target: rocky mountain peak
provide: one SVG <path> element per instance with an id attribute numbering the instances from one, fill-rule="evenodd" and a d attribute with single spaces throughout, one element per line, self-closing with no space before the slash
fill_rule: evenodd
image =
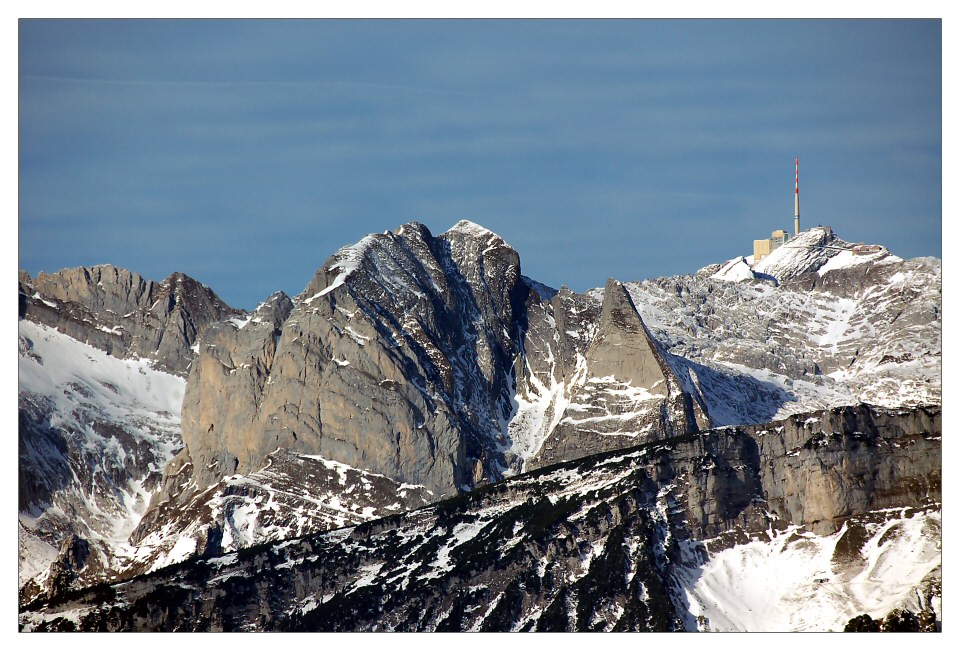
<path id="1" fill-rule="evenodd" d="M 317 272 L 313 280 L 296 299 L 300 301 L 311 302 L 334 291 L 338 288 L 345 285 L 348 279 L 365 261 L 368 250 L 380 240 L 391 238 L 389 234 L 372 234 L 365 237 L 357 243 L 342 247 L 328 259 Z M 367 260 L 368 267 L 373 265 Z"/>
<path id="2" fill-rule="evenodd" d="M 643 322 L 624 286 L 618 281 L 609 279 L 605 287 L 598 331 L 587 352 L 586 359 L 592 374 L 597 377 L 610 377 L 619 382 L 655 395 L 667 396 L 667 379 L 664 373 L 668 368 Z"/>
<path id="3" fill-rule="evenodd" d="M 387 233 L 369 235 L 336 251 L 293 302 L 279 296 L 244 318 L 213 326 L 199 343 L 199 358 L 192 371 L 183 413 L 184 436 L 197 485 L 202 488 L 229 474 L 255 472 L 278 447 L 299 454 L 315 455 L 412 484 L 422 484 L 441 495 L 489 478 L 497 478 L 507 465 L 503 421 L 510 414 L 510 370 L 516 351 L 514 306 L 521 292 L 519 256 L 501 240 L 464 227 L 435 238 L 424 225 L 413 222 Z"/>
<path id="4" fill-rule="evenodd" d="M 519 276 L 520 267 L 519 254 L 500 236 L 485 228 L 467 220 L 462 220 L 440 236 L 440 239 L 450 243 L 451 253 L 461 268 L 483 264 L 496 267 L 490 271 L 506 272 L 510 275 L 509 283 L 512 284 Z"/>
<path id="5" fill-rule="evenodd" d="M 460 220 L 449 229 L 445 234 L 453 236 L 454 234 L 486 240 L 497 239 L 503 241 L 499 235 L 480 225 L 468 220 Z"/>
<path id="6" fill-rule="evenodd" d="M 52 274 L 40 273 L 35 280 L 23 272 L 20 276 L 20 317 L 51 326 L 72 337 L 120 358 L 136 356 L 153 360 L 160 369 L 185 376 L 193 355 L 191 349 L 198 335 L 209 323 L 241 313 L 222 302 L 211 290 L 185 274 L 175 273 L 160 282 L 145 280 L 140 274 L 109 265 L 65 269 Z"/>
<path id="7" fill-rule="evenodd" d="M 624 446 L 629 441 L 641 442 L 696 431 L 710 425 L 707 409 L 699 388 L 673 356 L 663 350 L 648 330 L 626 286 L 611 278 L 607 283 L 597 306 L 597 291 L 580 296 L 563 287 L 550 302 L 556 332 L 545 331 L 527 339 L 525 349 L 528 359 L 563 360 L 567 369 L 550 392 L 539 391 L 542 400 L 550 396 L 551 403 L 544 408 L 555 412 L 543 433 L 543 440 L 529 465 L 535 467 Z M 535 392 L 542 381 L 531 379 Z"/>
<path id="8" fill-rule="evenodd" d="M 797 235 L 752 266 L 753 273 L 761 278 L 773 278 L 781 284 L 799 276 L 816 271 L 825 265 L 832 258 L 842 251 L 853 246 L 839 238 L 830 227 L 814 227 Z"/>
<path id="9" fill-rule="evenodd" d="M 614 328 L 633 333 L 640 332 L 643 328 L 642 320 L 636 309 L 630 296 L 621 282 L 611 278 L 607 280 L 603 293 L 603 298 L 600 317 L 601 321 L 601 333 L 606 329 Z"/>

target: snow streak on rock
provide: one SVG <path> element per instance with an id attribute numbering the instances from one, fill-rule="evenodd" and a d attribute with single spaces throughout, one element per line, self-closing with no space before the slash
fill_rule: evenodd
<path id="1" fill-rule="evenodd" d="M 179 273 L 158 284 L 109 266 L 71 270 L 33 280 L 21 273 L 20 416 L 21 475 L 20 544 L 21 580 L 36 576 L 50 594 L 199 557 L 206 558 L 394 514 L 557 462 L 706 430 L 711 426 L 757 424 L 813 410 L 865 402 L 893 408 L 941 403 L 941 261 L 930 258 L 903 261 L 880 247 L 853 247 L 822 227 L 802 233 L 759 263 L 743 257 L 705 268 L 695 275 L 607 285 L 583 294 L 549 288 L 521 275 L 519 256 L 501 237 L 464 220 L 437 237 L 416 222 L 366 238 L 333 254 L 297 298 L 277 292 L 250 314 L 230 309 L 206 288 Z M 510 626 L 665 626 L 669 619 L 617 598 L 586 615 L 576 590 L 511 620 Z M 678 497 L 668 490 L 622 544 L 661 568 L 676 532 L 663 524 Z M 420 620 L 423 625 L 483 627 L 516 606 L 516 595 L 476 584 L 468 612 Z M 438 580 L 457 567 L 457 549 L 485 535 L 484 518 L 441 529 L 426 574 Z M 603 563 L 610 544 L 592 538 L 587 547 L 564 550 L 570 581 L 587 580 Z M 359 564 L 356 594 L 375 586 L 394 561 L 377 556 Z M 115 356 L 108 356 L 33 322 L 51 323 Z M 303 611 L 323 612 L 332 592 L 303 601 Z M 741 615 L 709 615 L 714 626 L 739 626 Z M 159 373 L 137 351 L 190 380 Z M 799 444 L 783 462 L 791 473 L 800 456 Z M 715 469 L 717 460 L 704 453 L 699 470 Z M 627 584 L 647 570 L 631 565 Z M 647 596 L 660 588 L 641 582 Z"/>
<path id="2" fill-rule="evenodd" d="M 626 284 L 650 331 L 670 354 L 681 376 L 694 380 L 704 393 L 711 421 L 715 425 L 761 422 L 832 405 L 866 403 L 892 406 L 940 403 L 941 343 L 941 299 L 940 260 L 928 258 L 904 261 L 882 250 L 864 255 L 851 253 L 846 242 L 815 228 L 776 251 L 752 269 L 770 275 L 772 279 L 729 283 L 707 269 L 702 274 L 652 280 Z"/>

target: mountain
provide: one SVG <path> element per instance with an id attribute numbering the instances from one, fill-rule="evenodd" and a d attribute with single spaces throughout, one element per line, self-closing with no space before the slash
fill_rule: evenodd
<path id="1" fill-rule="evenodd" d="M 210 323 L 239 314 L 202 285 L 180 273 L 158 283 L 144 280 L 137 274 L 106 265 L 39 275 L 35 280 L 21 272 L 19 280 L 19 340 L 18 389 L 20 586 L 26 596 L 112 578 L 126 569 L 140 566 L 140 550 L 129 544 L 130 535 L 158 489 L 164 468 L 182 445 L 180 413 L 195 338 Z"/>
<path id="2" fill-rule="evenodd" d="M 20 277 L 20 361 L 21 603 L 49 603 L 85 586 L 136 578 L 192 558 L 219 558 L 270 544 L 405 513 L 440 500 L 477 491 L 548 467 L 601 453 L 773 421 L 866 402 L 885 409 L 939 409 L 941 365 L 940 260 L 901 260 L 883 248 L 849 244 L 824 227 L 806 231 L 758 262 L 742 257 L 684 276 L 606 285 L 582 294 L 549 288 L 521 274 L 519 254 L 499 236 L 471 222 L 460 222 L 440 236 L 413 222 L 342 248 L 329 258 L 299 295 L 273 294 L 251 313 L 232 309 L 201 284 L 178 273 L 159 284 L 108 266 Z M 64 359 L 71 378 L 32 382 L 40 367 L 58 368 Z M 837 533 L 791 515 L 790 523 L 826 540 Z M 934 497 L 897 506 L 923 508 L 925 521 L 939 517 Z M 694 539 L 723 538 L 728 522 L 715 531 L 689 533 Z M 771 472 L 794 463 L 791 454 L 770 459 Z M 835 489 L 846 493 L 861 477 L 844 477 Z M 868 504 L 844 517 L 876 517 Z M 168 383 L 180 392 L 155 393 Z M 97 471 L 101 456 L 109 472 Z"/>
<path id="3" fill-rule="evenodd" d="M 761 426 L 717 429 L 567 462 L 490 485 L 433 506 L 367 524 L 261 546 L 215 558 L 189 561 L 118 585 L 101 587 L 33 605 L 20 619 L 26 630 L 494 630 L 838 630 L 859 614 L 882 617 L 904 605 L 914 606 L 928 623 L 939 609 L 940 525 L 940 411 L 935 409 L 890 410 L 862 407 L 840 408 Z"/>
<path id="4" fill-rule="evenodd" d="M 160 283 L 144 281 L 136 274 L 108 266 L 67 270 L 33 280 L 21 273 L 19 336 L 19 536 L 21 600 L 145 572 L 204 552 L 208 544 L 219 550 L 358 522 L 432 501 L 425 490 L 312 456 L 270 455 L 257 473 L 218 480 L 215 490 L 200 494 L 194 507 L 171 511 L 152 507 L 163 487 L 177 481 L 178 460 L 185 451 L 180 419 L 188 372 L 198 349 L 197 335 L 213 327 L 235 330 L 253 321 L 251 330 L 260 327 L 259 316 L 228 307 L 205 286 L 179 273 Z M 282 521 L 274 526 L 260 509 L 283 512 Z M 258 513 L 259 527 L 253 527 L 246 514 Z M 281 293 L 269 304 L 289 302 Z M 152 523 L 157 529 L 142 533 Z"/>
<path id="5" fill-rule="evenodd" d="M 903 260 L 882 248 L 862 255 L 827 228 L 813 228 L 789 242 L 749 269 L 757 277 L 735 280 L 724 279 L 720 264 L 705 268 L 694 275 L 627 283 L 627 288 L 654 337 L 699 379 L 714 424 L 763 422 L 788 415 L 836 405 L 862 402 L 891 406 L 941 403 L 941 261 L 932 257 Z M 732 261 L 749 267 L 743 258 Z"/>
<path id="6" fill-rule="evenodd" d="M 417 488 L 419 499 L 436 499 L 554 461 L 635 442 L 694 431 L 710 423 L 695 385 L 676 376 L 667 355 L 650 335 L 621 283 L 610 281 L 604 302 L 595 311 L 565 289 L 547 301 L 521 273 L 518 254 L 500 237 L 472 223 L 462 222 L 436 238 L 421 224 L 406 224 L 393 233 L 372 235 L 332 256 L 302 293 L 293 299 L 275 295 L 244 320 L 218 323 L 203 333 L 187 385 L 183 411 L 184 450 L 168 468 L 163 488 L 135 534 L 138 541 L 157 535 L 157 528 L 199 533 L 212 516 L 219 530 L 243 528 L 229 512 L 217 518 L 206 508 L 211 496 L 224 494 L 224 478 L 258 472 L 278 449 L 299 458 L 311 456 Z M 255 530 L 254 541 L 268 539 L 257 508 L 241 513 Z M 299 516 L 287 510 L 287 522 L 275 524 L 300 533 Z M 424 502 L 400 502 L 404 509 Z"/>

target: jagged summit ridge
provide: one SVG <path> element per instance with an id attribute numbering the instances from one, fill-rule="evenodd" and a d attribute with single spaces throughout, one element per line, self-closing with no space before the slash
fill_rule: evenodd
<path id="1" fill-rule="evenodd" d="M 571 337 L 567 324 L 579 323 L 577 300 L 569 291 L 545 300 L 521 275 L 519 255 L 500 236 L 464 221 L 437 237 L 418 222 L 366 238 L 332 256 L 286 310 L 260 329 L 213 327 L 201 340 L 184 403 L 183 426 L 186 449 L 170 470 L 171 478 L 155 509 L 169 509 L 229 477 L 258 472 L 275 450 L 320 457 L 444 495 L 471 488 L 555 459 L 559 448 L 544 457 L 539 450 L 552 433 L 569 455 L 582 455 L 709 424 L 701 398 L 684 398 L 685 388 L 651 338 L 622 286 L 611 294 L 606 312 L 589 309 L 583 337 Z M 566 408 L 600 411 L 592 418 L 613 434 L 588 441 L 577 434 L 580 418 Z M 526 391 L 527 372 L 549 357 L 563 361 L 540 386 Z M 562 338 L 578 342 L 565 352 L 543 351 L 528 333 L 543 330 L 548 347 Z M 542 415 L 534 431 L 529 431 L 529 412 L 514 397 L 524 389 Z M 611 370 L 626 343 L 639 350 L 628 373 Z M 619 436 L 629 415 L 644 419 L 642 424 Z M 592 350 L 588 349 L 598 329 L 607 328 Z M 186 489 L 181 477 L 184 467 L 193 479 Z M 637 398 L 647 402 L 639 412 L 631 405 Z"/>
<path id="2" fill-rule="evenodd" d="M 160 282 L 146 280 L 136 273 L 108 265 L 60 270 L 52 274 L 41 273 L 34 279 L 22 272 L 19 279 L 19 317 L 51 326 L 72 337 L 120 358 L 135 356 L 153 360 L 162 369 L 185 377 L 193 354 L 191 350 L 198 336 L 209 323 L 242 314 L 226 304 L 208 288 L 185 274 L 176 272 Z"/>
<path id="3" fill-rule="evenodd" d="M 429 250 L 429 243 L 435 240 L 443 240 L 470 249 L 453 256 L 465 263 L 462 267 L 470 267 L 468 256 L 484 255 L 499 248 L 517 254 L 500 236 L 485 228 L 467 220 L 462 220 L 435 239 L 426 226 L 418 222 L 409 222 L 392 231 L 367 235 L 355 244 L 343 246 L 325 262 L 313 280 L 297 298 L 298 301 L 312 302 L 342 286 L 362 266 L 367 272 L 386 277 L 388 271 L 396 271 L 397 248 L 408 248 L 410 252 L 419 257 L 425 254 L 435 257 L 435 252 Z"/>
<path id="4" fill-rule="evenodd" d="M 254 472 L 278 446 L 297 453 L 315 454 L 439 491 L 447 491 L 485 476 L 496 478 L 505 463 L 496 439 L 508 399 L 508 371 L 513 352 L 509 330 L 479 326 L 489 318 L 512 324 L 511 295 L 519 280 L 519 258 L 511 248 L 479 246 L 472 233 L 451 232 L 435 238 L 422 224 L 410 223 L 391 233 L 372 235 L 332 256 L 272 328 L 245 335 L 251 352 L 241 353 L 215 329 L 201 342 L 199 361 L 192 372 L 190 386 L 196 388 L 184 405 L 184 434 L 200 487 L 230 472 Z M 262 358 L 264 364 L 245 363 L 240 358 Z M 235 396 L 236 403 L 226 403 L 220 396 Z"/>
<path id="5" fill-rule="evenodd" d="M 501 236 L 478 224 L 469 220 L 463 220 L 458 221 L 445 233 L 450 234 L 455 232 L 465 234 L 477 238 L 483 238 L 489 240 L 497 240 L 504 242 Z"/>

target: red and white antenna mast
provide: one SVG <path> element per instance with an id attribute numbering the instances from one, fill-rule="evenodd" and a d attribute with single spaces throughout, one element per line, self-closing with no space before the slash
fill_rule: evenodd
<path id="1" fill-rule="evenodd" d="M 797 156 L 795 163 L 796 167 L 795 204 L 795 236 L 799 234 L 800 226 L 799 192 L 799 160 Z"/>

